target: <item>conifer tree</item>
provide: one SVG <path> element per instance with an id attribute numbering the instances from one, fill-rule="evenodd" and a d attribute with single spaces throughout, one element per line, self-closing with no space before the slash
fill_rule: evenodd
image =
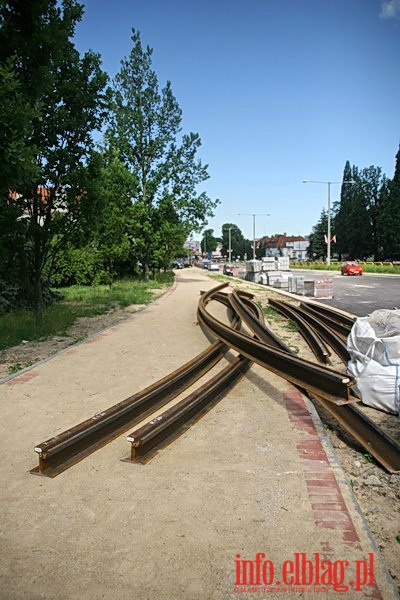
<path id="1" fill-rule="evenodd" d="M 381 188 L 381 193 L 378 220 L 377 226 L 380 251 L 382 259 L 395 260 L 400 260 L 400 146 L 396 155 L 396 159 L 394 175 L 392 180 L 384 181 Z"/>
<path id="2" fill-rule="evenodd" d="M 321 212 L 320 218 L 316 225 L 312 228 L 312 232 L 309 236 L 309 246 L 307 250 L 307 255 L 310 260 L 326 260 L 327 254 L 327 245 L 325 239 L 328 227 L 328 215 L 325 207 Z"/>

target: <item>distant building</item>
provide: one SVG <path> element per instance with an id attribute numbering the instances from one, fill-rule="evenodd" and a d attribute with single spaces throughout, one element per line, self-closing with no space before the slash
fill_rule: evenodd
<path id="1" fill-rule="evenodd" d="M 307 250 L 309 246 L 309 242 L 304 236 L 289 236 L 286 233 L 282 234 L 276 234 L 270 237 L 266 236 L 260 238 L 257 242 L 257 247 L 260 248 L 265 249 L 265 256 L 288 256 L 293 261 L 297 261 L 306 260 L 307 256 Z"/>
<path id="2" fill-rule="evenodd" d="M 184 244 L 184 248 L 191 250 L 193 254 L 200 254 L 201 252 L 201 246 L 200 241 L 191 239 L 187 240 Z"/>

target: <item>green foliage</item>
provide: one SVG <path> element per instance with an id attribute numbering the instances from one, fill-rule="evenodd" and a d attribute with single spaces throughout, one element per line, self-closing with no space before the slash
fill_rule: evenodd
<path id="1" fill-rule="evenodd" d="M 222 251 L 221 249 L 223 255 L 228 255 L 229 243 L 229 234 L 231 239 L 232 260 L 239 256 L 243 259 L 243 258 L 246 253 L 248 258 L 252 257 L 250 246 L 249 242 L 244 237 L 239 227 L 232 223 L 226 223 L 222 225 Z"/>
<path id="2" fill-rule="evenodd" d="M 27 168 L 17 161 L 15 176 L 7 181 L 8 188 L 19 193 L 12 201 L 24 217 L 24 232 L 20 232 L 19 251 L 15 256 L 25 295 L 39 317 L 43 308 L 44 272 L 48 268 L 55 242 L 60 245 L 77 228 L 77 216 L 85 202 L 82 183 L 84 164 L 92 143 L 92 131 L 101 126 L 102 91 L 108 78 L 100 69 L 100 57 L 90 52 L 81 57 L 71 41 L 75 26 L 83 16 L 83 7 L 74 0 L 39 0 L 33 3 L 22 0 L 9 0 L 0 7 L 0 60 L 2 64 L 14 63 L 13 76 L 17 84 L 18 104 L 26 108 L 26 122 L 14 128 L 18 140 L 23 130 L 29 151 L 25 155 Z M 20 224 L 15 220 L 15 231 Z M 5 168 L 10 170 L 9 160 Z"/>
<path id="3" fill-rule="evenodd" d="M 203 232 L 203 236 L 200 243 L 201 247 L 203 253 L 213 252 L 216 250 L 218 242 L 219 242 L 219 238 L 215 237 L 213 229 L 207 229 Z"/>
<path id="4" fill-rule="evenodd" d="M 262 309 L 263 312 L 270 320 L 278 318 L 281 318 L 280 314 L 273 308 L 270 306 L 263 306 Z"/>
<path id="5" fill-rule="evenodd" d="M 396 185 L 384 176 L 380 167 L 371 166 L 360 170 L 347 161 L 345 166 L 340 201 L 334 204 L 333 211 L 333 226 L 337 234 L 337 244 L 335 248 L 340 259 L 349 258 L 363 260 L 370 256 L 374 256 L 376 260 L 385 258 L 394 259 L 400 258 L 400 194 L 396 195 Z M 395 182 L 397 169 L 400 179 L 400 166 L 396 165 Z M 354 184 L 346 184 L 346 181 L 354 181 Z"/>
<path id="6" fill-rule="evenodd" d="M 293 332 L 297 332 L 299 331 L 298 326 L 296 323 L 296 322 L 289 320 L 287 324 L 283 327 L 286 329 Z"/>
<path id="7" fill-rule="evenodd" d="M 26 368 L 32 365 L 34 363 L 31 361 L 27 361 L 23 363 L 16 363 L 8 367 L 8 373 L 11 374 L 17 373 L 17 372 Z"/>
<path id="8" fill-rule="evenodd" d="M 120 71 L 114 79 L 108 128 L 106 135 L 107 144 L 118 150 L 118 157 L 128 168 L 136 185 L 133 198 L 134 204 L 132 230 L 134 242 L 134 253 L 137 259 L 143 265 L 146 278 L 150 266 L 160 260 L 165 262 L 169 251 L 165 246 L 166 231 L 160 224 L 165 222 L 166 213 L 172 217 L 172 228 L 175 240 L 179 229 L 178 224 L 182 224 L 181 233 L 202 228 L 218 202 L 209 199 L 205 193 L 197 193 L 196 187 L 208 178 L 207 169 L 195 156 L 201 144 L 198 134 L 190 133 L 181 136 L 182 112 L 174 96 L 169 81 L 160 91 L 156 74 L 152 69 L 152 51 L 150 47 L 143 49 L 139 33 L 133 29 L 131 38 L 133 44 L 129 57 L 122 60 Z M 165 212 L 165 201 L 169 210 Z"/>
<path id="9" fill-rule="evenodd" d="M 20 294 L 20 290 L 18 285 L 8 282 L 0 278 L 0 314 L 2 313 L 9 312 L 13 306 L 17 305 Z"/>
<path id="10" fill-rule="evenodd" d="M 363 456 L 365 462 L 370 463 L 374 463 L 376 464 L 374 459 L 372 455 L 369 453 L 364 453 Z"/>
<path id="11" fill-rule="evenodd" d="M 89 246 L 81 248 L 75 248 L 72 244 L 68 244 L 67 246 L 58 252 L 53 261 L 51 272 L 51 283 L 56 287 L 64 287 L 74 285 L 91 285 L 95 280 L 97 274 L 101 269 L 101 258 L 99 254 L 93 247 Z"/>
<path id="12" fill-rule="evenodd" d="M 316 225 L 312 229 L 312 231 L 309 237 L 309 246 L 307 251 L 307 255 L 310 260 L 325 260 L 327 255 L 327 246 L 325 242 L 325 236 L 327 232 L 328 226 L 328 216 L 326 210 L 322 208 L 320 219 Z"/>
<path id="13" fill-rule="evenodd" d="M 153 288 L 162 288 L 172 285 L 174 275 L 170 272 L 157 275 L 155 279 L 148 281 L 123 280 L 115 282 L 111 290 L 107 285 L 97 286 L 74 286 L 58 290 L 58 294 L 63 297 L 58 302 L 45 308 L 43 312 L 43 319 L 39 327 L 33 312 L 26 310 L 19 310 L 0 315 L 0 350 L 19 344 L 24 340 L 28 341 L 46 338 L 52 335 L 64 335 L 78 317 L 88 317 L 108 312 L 117 308 L 123 308 L 132 304 L 148 304 L 154 296 Z"/>
<path id="14" fill-rule="evenodd" d="M 396 156 L 396 162 L 394 176 L 391 181 L 384 180 L 381 190 L 380 204 L 377 222 L 377 231 L 379 251 L 380 258 L 395 260 L 400 260 L 400 146 Z"/>
<path id="15" fill-rule="evenodd" d="M 0 138 L 2 142 L 0 146 L 0 163 L 2 167 L 0 171 L 0 199 L 7 199 L 9 191 L 25 185 L 32 177 L 35 171 L 34 156 L 36 149 L 29 141 L 29 136 L 32 120 L 37 117 L 39 110 L 39 105 L 31 105 L 24 96 L 22 83 L 18 78 L 15 65 L 15 57 L 9 56 L 0 66 Z"/>

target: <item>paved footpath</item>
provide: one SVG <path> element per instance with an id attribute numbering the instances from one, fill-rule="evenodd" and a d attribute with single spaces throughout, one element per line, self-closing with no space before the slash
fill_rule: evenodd
<path id="1" fill-rule="evenodd" d="M 197 322 L 196 313 L 199 291 L 216 285 L 204 272 L 193 268 L 178 272 L 176 286 L 154 303 L 123 322 L 3 383 L 0 387 L 1 405 L 1 460 L 0 599 L 5 600 L 227 600 L 239 598 L 286 598 L 329 599 L 337 597 L 391 600 L 397 598 L 378 551 L 311 403 L 290 384 L 257 366 L 253 367 L 234 389 L 191 428 L 144 466 L 120 461 L 130 453 L 125 434 L 54 479 L 30 475 L 28 471 L 38 463 L 33 446 L 125 398 L 174 370 L 209 344 Z"/>

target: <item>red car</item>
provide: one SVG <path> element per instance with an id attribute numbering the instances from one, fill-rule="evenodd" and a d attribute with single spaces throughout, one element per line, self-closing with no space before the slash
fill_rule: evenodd
<path id="1" fill-rule="evenodd" d="M 347 261 L 342 264 L 341 269 L 341 275 L 357 275 L 361 276 L 363 274 L 363 270 L 361 266 L 355 261 Z"/>

